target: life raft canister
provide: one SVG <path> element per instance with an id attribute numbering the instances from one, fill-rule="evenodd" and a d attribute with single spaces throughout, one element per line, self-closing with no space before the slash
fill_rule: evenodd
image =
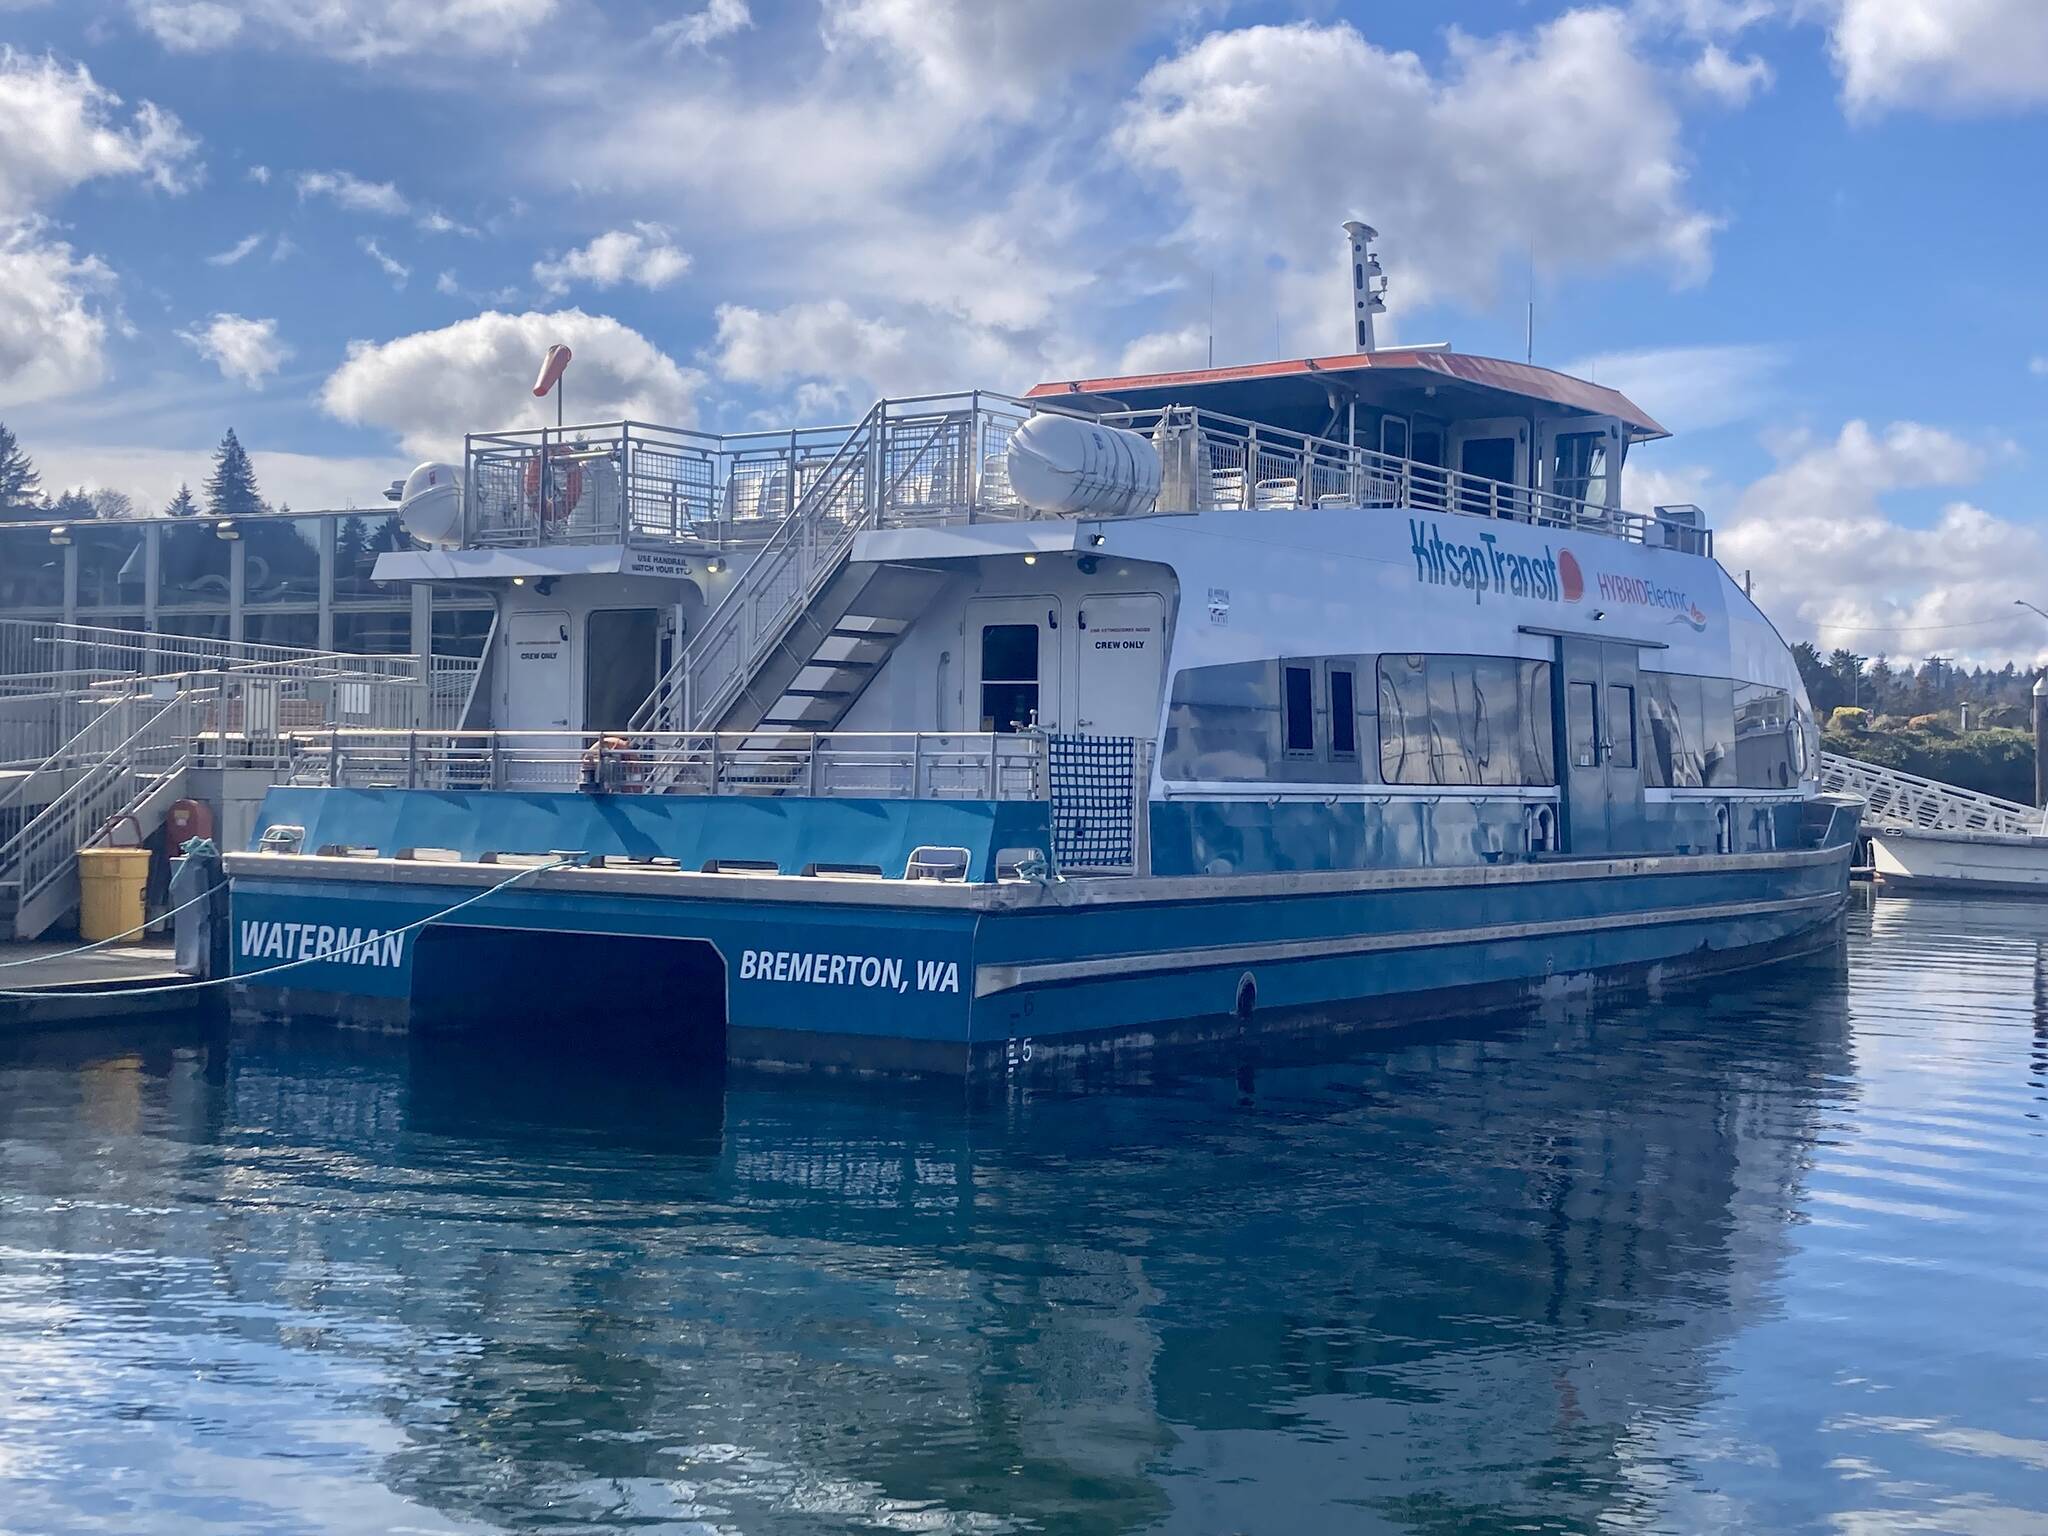
<path id="1" fill-rule="evenodd" d="M 524 490 L 526 510 L 548 524 L 565 520 L 573 511 L 581 496 L 583 475 L 579 465 L 559 459 L 552 460 L 547 486 L 543 495 L 543 458 L 537 455 L 527 459 L 524 472 Z"/>

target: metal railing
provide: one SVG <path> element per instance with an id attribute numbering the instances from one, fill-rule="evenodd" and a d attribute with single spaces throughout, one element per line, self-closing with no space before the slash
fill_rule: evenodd
<path id="1" fill-rule="evenodd" d="M 284 772 L 291 784 L 336 787 L 456 789 L 576 789 L 625 794 L 754 795 L 907 799 L 1031 800 L 1044 796 L 1044 741 L 1031 735 L 919 732 L 876 733 L 706 732 L 384 731 L 345 729 L 291 733 Z"/>
<path id="2" fill-rule="evenodd" d="M 185 693 L 164 700 L 138 690 L 117 701 L 105 718 L 106 734 L 115 738 L 58 796 L 27 820 L 0 848 L 0 891 L 11 893 L 16 916 L 47 889 L 75 871 L 78 851 L 104 835 L 110 821 L 137 798 L 184 771 L 197 699 Z"/>
<path id="3" fill-rule="evenodd" d="M 2048 835 L 2048 809 L 2031 807 L 1893 769 L 1834 754 L 1822 754 L 1820 784 L 1823 791 L 1859 796 L 1866 801 L 1865 826 L 1881 828 L 1970 831 L 2017 837 Z"/>

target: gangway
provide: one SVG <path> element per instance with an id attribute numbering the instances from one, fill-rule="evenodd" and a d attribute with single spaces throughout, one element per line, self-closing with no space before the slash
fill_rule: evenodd
<path id="1" fill-rule="evenodd" d="M 1821 757 L 1821 787 L 1824 792 L 1856 795 L 1866 800 L 1865 828 L 1911 829 L 1968 832 L 2023 837 L 2048 835 L 2048 809 L 2036 808 L 1846 756 L 1824 753 Z"/>

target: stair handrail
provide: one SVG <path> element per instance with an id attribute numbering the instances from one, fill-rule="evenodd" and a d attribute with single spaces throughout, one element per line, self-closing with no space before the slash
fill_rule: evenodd
<path id="1" fill-rule="evenodd" d="M 92 749 L 82 745 L 93 733 L 107 734 L 106 725 L 130 700 L 141 695 L 139 690 L 130 689 L 111 695 L 102 687 L 79 692 L 80 700 L 91 699 L 103 705 L 90 720 L 35 767 L 25 771 L 15 784 L 0 795 L 0 809 L 5 809 L 25 793 L 29 785 L 42 774 L 67 771 L 82 764 L 74 760 L 86 756 Z M 0 869 L 5 869 L 4 861 L 0 861 Z"/>
<path id="2" fill-rule="evenodd" d="M 871 458 L 887 419 L 888 401 L 878 401 L 852 429 L 808 489 L 661 678 L 628 723 L 629 731 L 670 729 L 678 697 L 685 729 L 695 729 L 742 692 L 757 663 L 819 590 L 839 555 L 877 517 Z M 839 491 L 857 474 L 865 476 L 861 507 L 823 540 L 807 537 L 825 519 L 824 509 L 838 504 Z M 746 622 L 760 595 L 794 563 L 798 572 L 787 602 L 749 637 Z M 719 646 L 737 641 L 744 651 L 726 680 L 710 691 L 700 691 L 698 676 L 703 658 Z"/>
<path id="3" fill-rule="evenodd" d="M 116 746 L 20 828 L 0 848 L 0 886 L 14 886 L 18 910 L 65 872 L 85 844 L 77 837 L 80 826 L 89 821 L 96 827 L 130 798 L 99 812 L 96 822 L 91 808 L 105 805 L 105 797 L 88 798 L 134 769 L 136 756 L 164 743 L 146 740 L 167 719 L 177 717 L 178 729 L 170 734 L 174 737 L 185 735 L 183 717 L 193 697 L 187 692 L 162 701 L 139 693 L 128 696 L 123 705 L 145 702 L 159 705 Z M 68 846 L 55 860 L 41 857 L 52 841 L 62 833 Z"/>

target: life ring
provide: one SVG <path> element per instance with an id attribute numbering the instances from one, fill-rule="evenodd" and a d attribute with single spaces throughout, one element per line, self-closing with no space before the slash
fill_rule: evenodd
<path id="1" fill-rule="evenodd" d="M 607 733 L 584 752 L 581 759 L 581 778 L 586 788 L 602 792 L 639 793 L 643 786 L 640 781 L 640 757 L 626 737 Z"/>
<path id="2" fill-rule="evenodd" d="M 532 456 L 527 459 L 524 472 L 525 509 L 545 523 L 559 522 L 569 517 L 580 499 L 582 487 L 582 471 L 578 464 L 557 459 L 553 463 L 553 470 L 545 496 L 542 484 L 542 456 Z"/>

